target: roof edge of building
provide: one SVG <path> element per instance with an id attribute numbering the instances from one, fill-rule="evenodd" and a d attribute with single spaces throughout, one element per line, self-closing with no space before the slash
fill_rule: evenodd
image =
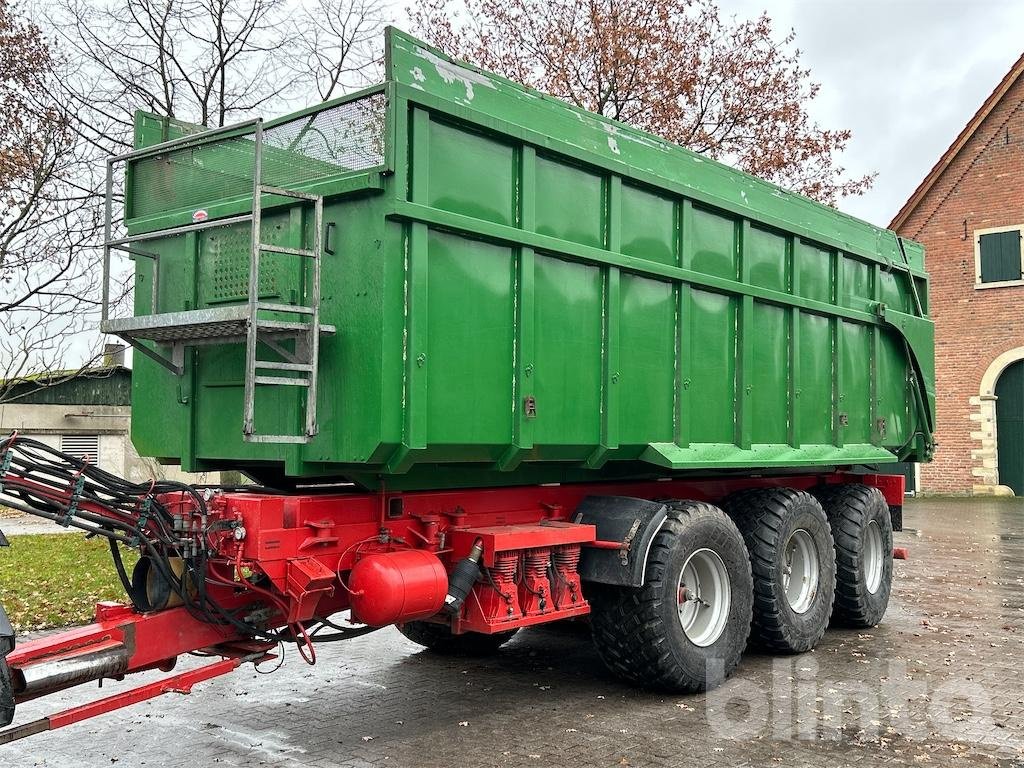
<path id="1" fill-rule="evenodd" d="M 1024 73 L 1024 54 L 1022 54 L 986 99 L 936 163 L 910 196 L 887 227 L 895 232 L 903 226 L 934 185 L 974 135 L 1006 93 Z"/>
<path id="2" fill-rule="evenodd" d="M 131 368 L 124 365 L 114 364 L 89 367 L 78 369 L 68 369 L 53 371 L 48 371 L 6 379 L 0 379 L 0 386 L 15 386 L 36 383 L 47 387 L 47 382 L 55 380 L 65 380 L 82 377 L 98 377 L 111 375 L 120 371 L 131 372 Z"/>

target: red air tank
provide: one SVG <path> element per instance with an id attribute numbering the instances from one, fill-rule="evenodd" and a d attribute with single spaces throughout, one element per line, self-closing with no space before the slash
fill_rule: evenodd
<path id="1" fill-rule="evenodd" d="M 402 550 L 393 552 L 368 554 L 358 561 L 352 570 L 348 587 L 352 591 L 351 606 L 354 618 L 370 626 L 382 626 L 429 617 L 441 610 L 448 587 L 447 572 L 438 557 L 426 550 Z"/>

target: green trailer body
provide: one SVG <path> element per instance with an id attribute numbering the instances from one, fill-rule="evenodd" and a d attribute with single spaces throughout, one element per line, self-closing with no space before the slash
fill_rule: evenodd
<path id="1" fill-rule="evenodd" d="M 322 221 L 310 200 L 265 193 L 258 201 L 262 250 L 255 292 L 264 303 L 304 307 L 316 300 L 314 261 L 287 250 L 314 249 L 319 256 L 319 321 L 334 331 L 320 336 L 314 387 L 253 383 L 255 432 L 302 435 L 308 397 L 316 398 L 315 433 L 293 443 L 251 442 L 243 434 L 247 344 L 227 332 L 184 343 L 178 376 L 152 357 L 174 358 L 168 339 L 126 335 L 143 353 L 134 355 L 132 431 L 138 451 L 193 470 L 242 469 L 269 482 L 340 480 L 393 489 L 498 485 L 758 470 L 765 472 L 930 459 L 934 410 L 934 350 L 921 246 L 657 138 L 452 60 L 396 29 L 388 29 L 384 84 L 262 125 L 262 158 L 256 172 L 253 124 L 206 137 L 200 128 L 139 113 L 135 155 L 126 161 L 124 225 L 133 240 L 136 319 L 248 305 L 254 174 L 266 185 L 322 198 Z M 260 345 L 260 358 L 287 364 L 291 348 Z M 295 321 L 290 312 L 268 310 L 264 318 Z"/>

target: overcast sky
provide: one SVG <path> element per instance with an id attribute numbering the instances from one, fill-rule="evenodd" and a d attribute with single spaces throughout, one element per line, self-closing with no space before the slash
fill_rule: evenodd
<path id="1" fill-rule="evenodd" d="M 1024 3 L 1019 0 L 962 0 L 958 2 L 908 0 L 718 0 L 723 12 L 747 18 L 767 9 L 780 35 L 792 27 L 805 64 L 823 87 L 810 112 L 826 128 L 850 128 L 854 134 L 842 161 L 854 173 L 879 172 L 874 189 L 862 197 L 843 200 L 840 209 L 880 225 L 887 225 L 919 183 L 1024 50 Z"/>
<path id="2" fill-rule="evenodd" d="M 822 87 L 809 112 L 824 128 L 850 128 L 854 134 L 841 161 L 853 176 L 878 171 L 874 188 L 864 196 L 842 200 L 840 209 L 885 227 L 989 94 L 1024 51 L 1024 0 L 717 0 L 724 16 L 753 17 L 765 10 L 773 20 L 778 38 L 794 29 L 803 62 Z M 390 0 L 399 26 L 410 28 L 404 13 L 406 0 Z"/>
<path id="3" fill-rule="evenodd" d="M 854 174 L 878 171 L 875 188 L 862 197 L 842 200 L 840 209 L 885 227 L 1024 49 L 1024 0 L 718 0 L 724 14 L 749 18 L 767 10 L 780 38 L 792 27 L 804 61 L 823 88 L 811 108 L 811 115 L 826 128 L 850 128 L 854 135 L 841 161 Z M 397 24 L 409 28 L 404 12 L 407 0 L 390 0 Z"/>

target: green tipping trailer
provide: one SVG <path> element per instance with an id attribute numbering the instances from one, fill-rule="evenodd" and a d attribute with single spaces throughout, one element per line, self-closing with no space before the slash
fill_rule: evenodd
<path id="1" fill-rule="evenodd" d="M 494 653 L 522 628 L 588 616 L 598 654 L 613 673 L 631 683 L 668 692 L 706 691 L 735 671 L 748 644 L 766 652 L 797 653 L 813 650 L 831 623 L 864 630 L 881 622 L 889 601 L 904 478 L 884 473 L 885 463 L 929 460 L 933 449 L 934 350 L 921 246 L 658 139 L 462 64 L 391 28 L 385 84 L 287 116 L 212 130 L 139 113 L 133 152 L 108 160 L 102 329 L 134 345 L 132 438 L 140 452 L 195 470 L 236 469 L 281 490 L 189 486 L 169 481 L 129 482 L 17 433 L 0 441 L 0 502 L 108 540 L 130 603 L 97 605 L 96 623 L 20 645 L 0 605 L 0 745 L 214 678 L 292 641 L 311 664 L 316 643 L 350 638 L 393 623 L 411 641 L 449 655 Z M 177 656 L 197 651 L 220 660 L 8 729 L 16 704 L 87 682 L 174 666 Z M 109 285 L 134 278 L 134 316 L 112 316 Z M 140 553 L 130 581 L 120 558 L 122 547 Z M 125 276 L 113 253 L 131 255 L 135 269 Z M 354 627 L 331 622 L 346 611 Z"/>
<path id="2" fill-rule="evenodd" d="M 272 485 L 344 480 L 369 488 L 414 489 L 594 480 L 757 469 L 762 472 L 928 460 L 933 449 L 934 387 L 933 335 L 922 246 L 652 136 L 458 62 L 395 29 L 388 29 L 385 83 L 285 117 L 212 130 L 138 113 L 134 152 L 109 161 L 107 262 L 118 249 L 134 257 L 134 317 L 114 318 L 104 304 L 104 328 L 135 346 L 132 431 L 138 451 L 193 470 L 240 469 Z M 115 201 L 124 180 L 123 232 Z"/>

